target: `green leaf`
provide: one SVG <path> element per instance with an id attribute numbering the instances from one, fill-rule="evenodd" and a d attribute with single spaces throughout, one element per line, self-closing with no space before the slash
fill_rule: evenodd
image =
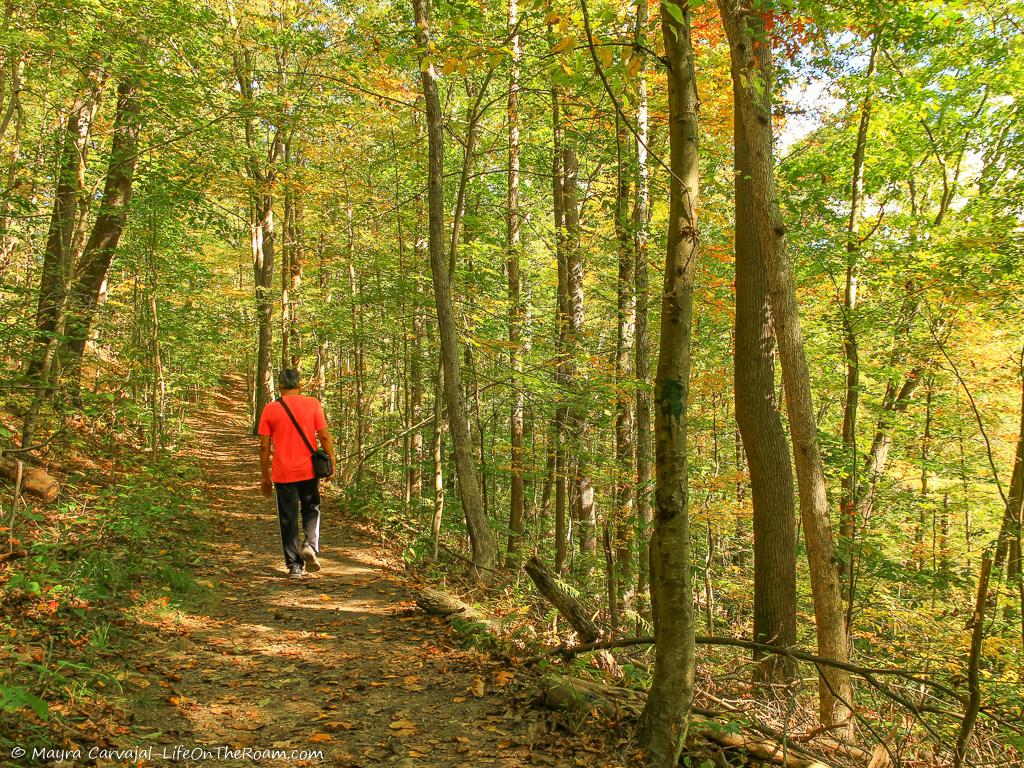
<path id="1" fill-rule="evenodd" d="M 681 25 L 685 25 L 686 22 L 684 13 L 681 7 L 677 4 L 673 2 L 667 2 L 667 0 L 662 3 L 667 12 Z"/>

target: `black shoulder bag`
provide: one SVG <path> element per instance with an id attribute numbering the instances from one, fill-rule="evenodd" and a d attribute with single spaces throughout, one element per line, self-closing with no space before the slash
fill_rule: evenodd
<path id="1" fill-rule="evenodd" d="M 314 449 L 305 435 L 294 416 L 284 401 L 280 396 L 277 400 L 282 406 L 292 422 L 306 446 L 309 450 L 311 454 L 312 463 L 315 479 L 330 477 L 334 471 L 330 457 L 327 452 L 321 449 Z"/>

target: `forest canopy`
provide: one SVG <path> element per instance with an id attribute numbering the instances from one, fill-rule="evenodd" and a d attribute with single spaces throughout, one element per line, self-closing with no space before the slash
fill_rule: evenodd
<path id="1" fill-rule="evenodd" d="M 338 504 L 404 528 L 410 562 L 425 564 L 454 551 L 449 567 L 500 584 L 534 556 L 583 599 L 605 640 L 651 635 L 655 650 L 639 678 L 647 694 L 636 734 L 658 765 L 676 764 L 697 684 L 728 666 L 699 636 L 746 638 L 747 680 L 763 701 L 804 674 L 799 706 L 840 741 L 916 751 L 923 765 L 1020 760 L 1024 619 L 1021 537 L 1024 508 L 1024 140 L 1024 7 L 1019 0 L 753 0 L 297 1 L 49 0 L 4 5 L 0 41 L 0 450 L 46 469 L 79 430 L 100 430 L 153 455 L 172 455 L 189 440 L 186 422 L 202 392 L 244 375 L 252 424 L 275 395 L 275 371 L 293 366 L 323 404 L 338 447 Z M 912 709 L 844 666 L 902 668 L 957 689 L 956 696 L 900 679 Z M 791 646 L 835 663 L 804 666 L 774 649 Z"/>

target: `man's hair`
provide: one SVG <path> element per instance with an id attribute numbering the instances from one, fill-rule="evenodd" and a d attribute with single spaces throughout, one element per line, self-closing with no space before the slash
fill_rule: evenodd
<path id="1" fill-rule="evenodd" d="M 279 372 L 278 379 L 279 389 L 283 390 L 299 388 L 300 378 L 298 371 L 292 368 L 284 368 Z"/>

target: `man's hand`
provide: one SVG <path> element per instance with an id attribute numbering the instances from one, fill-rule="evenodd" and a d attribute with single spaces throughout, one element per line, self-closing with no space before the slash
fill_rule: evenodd
<path id="1" fill-rule="evenodd" d="M 261 487 L 262 495 L 267 498 L 271 498 L 273 491 L 273 485 L 271 480 L 267 478 L 262 479 Z"/>

